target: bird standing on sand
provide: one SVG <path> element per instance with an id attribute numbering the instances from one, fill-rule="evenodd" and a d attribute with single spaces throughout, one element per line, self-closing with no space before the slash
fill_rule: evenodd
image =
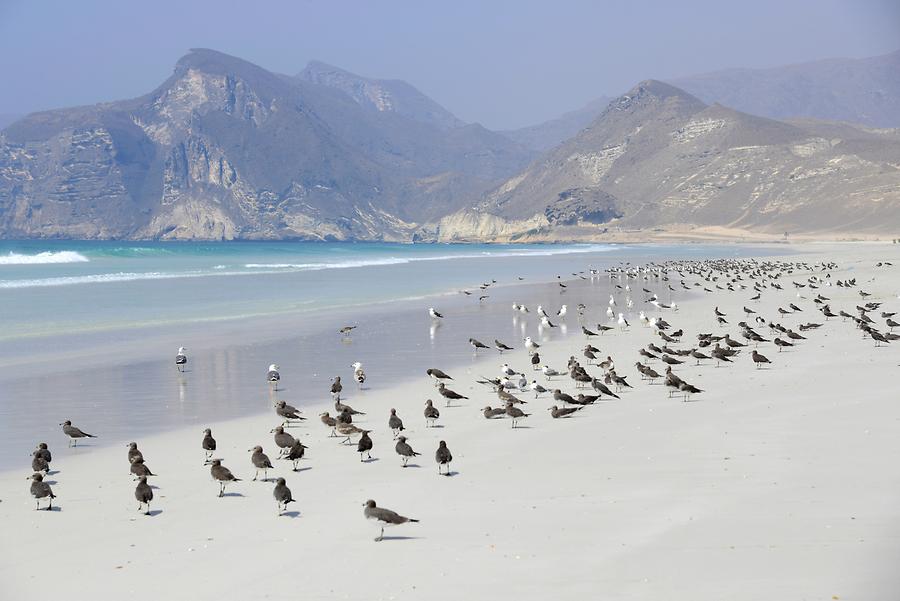
<path id="1" fill-rule="evenodd" d="M 438 419 L 440 416 L 439 410 L 433 406 L 433 403 L 431 399 L 427 399 L 425 404 L 424 415 L 426 422 L 426 427 L 434 427 L 436 419 Z"/>
<path id="2" fill-rule="evenodd" d="M 369 431 L 363 431 L 359 440 L 358 443 L 357 451 L 360 455 L 360 461 L 363 462 L 363 453 L 366 453 L 368 459 L 371 459 L 370 451 L 372 450 L 373 446 L 373 442 L 369 435 Z"/>
<path id="3" fill-rule="evenodd" d="M 143 457 L 139 456 L 132 461 L 130 467 L 130 473 L 136 476 L 135 481 L 142 477 L 156 476 L 156 474 L 152 473 L 148 466 L 145 465 Z"/>
<path id="4" fill-rule="evenodd" d="M 358 327 L 359 326 L 352 325 L 348 326 L 343 326 L 339 331 L 340 334 L 345 337 L 349 337 L 351 334 L 352 330 Z"/>
<path id="5" fill-rule="evenodd" d="M 205 453 L 205 458 L 204 465 L 209 463 L 217 446 L 216 441 L 211 434 L 211 430 L 207 428 L 203 432 L 204 436 L 201 445 Z"/>
<path id="6" fill-rule="evenodd" d="M 390 411 L 390 416 L 388 422 L 388 426 L 392 431 L 394 439 L 398 437 L 400 432 L 404 430 L 403 422 L 396 414 L 396 409 L 392 408 Z"/>
<path id="7" fill-rule="evenodd" d="M 531 354 L 535 354 L 538 348 L 540 348 L 540 344 L 534 342 L 532 338 L 529 336 L 524 339 L 524 344 L 527 351 Z"/>
<path id="8" fill-rule="evenodd" d="M 298 471 L 297 464 L 298 461 L 303 458 L 305 451 L 308 447 L 298 440 L 295 440 L 293 445 L 289 451 L 285 454 L 283 458 L 292 461 L 292 471 Z"/>
<path id="9" fill-rule="evenodd" d="M 278 508 L 278 515 L 282 515 L 283 512 L 286 511 L 288 503 L 294 502 L 290 489 L 286 485 L 286 480 L 280 476 L 276 481 L 273 491 L 273 497 L 275 498 Z"/>
<path id="10" fill-rule="evenodd" d="M 321 422 L 332 430 L 330 437 L 335 437 L 336 435 L 335 430 L 337 422 L 335 418 L 331 417 L 328 412 L 324 412 L 320 414 L 320 418 Z"/>
<path id="11" fill-rule="evenodd" d="M 333 400 L 338 401 L 340 400 L 340 394 L 342 390 L 341 380 L 340 376 L 336 376 L 333 380 L 330 390 Z"/>
<path id="12" fill-rule="evenodd" d="M 33 457 L 31 466 L 33 472 L 41 472 L 48 473 L 50 469 L 49 464 L 40 453 L 40 450 L 36 450 L 32 453 Z"/>
<path id="13" fill-rule="evenodd" d="M 503 351 L 508 351 L 515 350 L 511 347 L 503 343 L 497 339 L 495 339 L 494 342 L 496 347 L 500 352 L 502 355 Z"/>
<path id="14" fill-rule="evenodd" d="M 511 428 L 518 428 L 518 421 L 523 418 L 526 418 L 530 416 L 530 414 L 524 412 L 520 409 L 514 406 L 513 402 L 508 402 L 505 409 L 506 414 L 511 418 Z"/>
<path id="15" fill-rule="evenodd" d="M 366 380 L 366 375 L 362 367 L 362 362 L 354 362 L 351 366 L 354 370 L 354 378 L 358 385 L 358 388 L 362 389 L 362 387 Z"/>
<path id="16" fill-rule="evenodd" d="M 139 480 L 134 492 L 135 499 L 139 501 L 138 511 L 141 511 L 144 505 L 146 505 L 146 510 L 145 515 L 151 515 L 150 508 L 150 503 L 153 499 L 153 492 L 151 487 L 147 482 L 147 476 L 140 476 Z"/>
<path id="17" fill-rule="evenodd" d="M 757 368 L 759 368 L 764 364 L 769 364 L 772 362 L 763 355 L 754 350 L 753 349 L 751 357 Z"/>
<path id="18" fill-rule="evenodd" d="M 473 338 L 469 338 L 468 342 L 472 346 L 475 353 L 480 349 L 488 349 L 489 347 L 483 343 L 478 340 Z"/>
<path id="19" fill-rule="evenodd" d="M 406 441 L 407 440 L 405 436 L 400 436 L 395 447 L 395 451 L 402 457 L 402 467 L 407 467 L 408 460 L 412 457 L 418 456 L 421 454 L 414 451 Z"/>
<path id="20" fill-rule="evenodd" d="M 274 441 L 279 450 L 279 458 L 283 457 L 286 452 L 294 445 L 295 441 L 294 437 L 284 432 L 284 428 L 282 426 L 278 426 L 269 432 L 274 434 Z"/>
<path id="21" fill-rule="evenodd" d="M 40 454 L 41 458 L 45 460 L 48 464 L 52 462 L 52 456 L 50 451 L 49 451 L 47 443 L 42 442 L 38 444 L 36 451 Z"/>
<path id="22" fill-rule="evenodd" d="M 453 400 L 468 399 L 468 397 L 462 395 L 450 389 L 446 388 L 445 384 L 441 382 L 438 388 L 439 392 L 447 401 L 446 406 L 450 406 L 450 402 Z"/>
<path id="23" fill-rule="evenodd" d="M 69 439 L 69 446 L 77 446 L 77 439 L 82 438 L 94 438 L 95 436 L 84 432 L 80 429 L 72 425 L 71 420 L 67 420 L 60 424 L 61 425 L 64 433 Z"/>
<path id="24" fill-rule="evenodd" d="M 306 418 L 299 415 L 299 410 L 291 405 L 282 400 L 277 402 L 275 405 L 275 413 L 284 419 L 282 426 L 286 426 L 290 424 L 290 422 L 294 420 L 301 421 L 305 421 Z"/>
<path id="25" fill-rule="evenodd" d="M 377 542 L 382 541 L 384 537 L 384 527 L 394 526 L 406 523 L 417 523 L 419 520 L 402 516 L 391 510 L 384 508 L 377 507 L 375 500 L 368 500 L 365 504 L 364 515 L 367 519 L 376 521 L 381 527 L 380 535 L 374 539 Z"/>
<path id="26" fill-rule="evenodd" d="M 450 476 L 450 464 L 452 460 L 452 455 L 445 441 L 441 440 L 435 454 L 435 459 L 438 464 L 439 470 L 439 475 L 443 475 Z M 446 473 L 442 473 L 442 466 L 447 465 L 447 469 Z"/>
<path id="27" fill-rule="evenodd" d="M 240 481 L 240 479 L 235 477 L 229 469 L 221 465 L 221 459 L 213 459 L 211 462 L 211 468 L 210 470 L 212 478 L 220 484 L 220 490 L 219 497 L 224 497 L 226 483 L 232 481 Z"/>
<path id="28" fill-rule="evenodd" d="M 137 443 L 132 442 L 127 445 L 128 447 L 127 458 L 129 463 L 133 463 L 137 458 L 143 459 L 142 453 L 138 448 Z"/>
<path id="29" fill-rule="evenodd" d="M 185 347 L 179 347 L 175 359 L 175 365 L 179 372 L 184 372 L 184 367 L 187 363 L 187 358 L 185 352 L 186 351 Z"/>
<path id="30" fill-rule="evenodd" d="M 434 319 L 442 319 L 444 316 L 440 313 L 436 311 L 433 307 L 429 307 L 429 315 Z"/>
<path id="31" fill-rule="evenodd" d="M 261 446 L 258 445 L 247 451 L 252 453 L 251 458 L 251 462 L 256 470 L 252 481 L 257 481 L 259 469 L 264 471 L 264 476 L 263 481 L 268 482 L 267 473 L 267 469 L 274 469 L 268 457 L 263 451 Z"/>
<path id="32" fill-rule="evenodd" d="M 50 511 L 52 508 L 52 500 L 56 497 L 48 483 L 43 482 L 43 476 L 39 473 L 35 473 L 29 478 L 33 481 L 30 486 L 30 493 L 36 500 L 36 510 L 40 509 L 40 499 L 44 498 L 48 498 L 48 506 L 44 509 Z"/>

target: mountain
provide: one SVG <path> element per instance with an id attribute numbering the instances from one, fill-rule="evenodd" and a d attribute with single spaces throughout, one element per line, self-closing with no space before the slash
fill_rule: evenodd
<path id="1" fill-rule="evenodd" d="M 0 113 L 0 131 L 8 125 L 16 121 L 22 117 L 22 115 L 4 113 Z"/>
<path id="2" fill-rule="evenodd" d="M 583 107 L 564 114 L 558 118 L 534 125 L 518 129 L 501 131 L 502 134 L 528 148 L 538 151 L 545 151 L 573 137 L 600 115 L 613 98 L 603 96 L 593 100 Z"/>
<path id="3" fill-rule="evenodd" d="M 749 113 L 779 119 L 804 117 L 825 120 L 845 121 L 876 127 L 900 127 L 900 50 L 886 55 L 860 59 L 831 59 L 767 69 L 732 69 L 671 80 L 672 84 L 678 86 L 708 103 L 716 102 Z"/>
<path id="4" fill-rule="evenodd" d="M 178 61 L 171 77 L 150 93 L 137 99 L 32 114 L 0 131 L 0 236 L 9 237 L 151 238 L 176 239 L 291 238 L 320 239 L 412 239 L 421 224 L 460 208 L 527 164 L 534 154 L 502 136 L 479 127 L 449 121 L 446 113 L 407 85 L 391 82 L 397 110 L 375 110 L 339 87 L 272 73 L 245 61 L 212 50 L 196 49 Z"/>
<path id="5" fill-rule="evenodd" d="M 446 240 L 483 236 L 488 231 L 497 239 L 540 239 L 592 237 L 611 229 L 648 229 L 677 226 L 689 228 L 711 226 L 768 232 L 896 232 L 900 227 L 900 130 L 875 131 L 843 124 L 806 121 L 784 122 L 754 116 L 718 105 L 709 105 L 670 84 L 649 80 L 610 103 L 606 110 L 580 134 L 545 154 L 485 196 L 478 205 L 442 219 L 437 236 Z"/>
<path id="6" fill-rule="evenodd" d="M 366 78 L 318 61 L 312 61 L 296 77 L 302 80 L 338 89 L 347 94 L 361 106 L 377 112 L 392 112 L 443 129 L 457 128 L 466 125 L 454 115 L 405 81 Z"/>

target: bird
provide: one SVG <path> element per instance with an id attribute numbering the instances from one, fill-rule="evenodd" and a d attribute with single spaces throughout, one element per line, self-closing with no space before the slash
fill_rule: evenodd
<path id="1" fill-rule="evenodd" d="M 436 311 L 433 307 L 429 307 L 429 315 L 434 319 L 442 319 L 444 316 L 440 313 Z"/>
<path id="2" fill-rule="evenodd" d="M 366 380 L 366 375 L 362 367 L 362 362 L 354 362 L 351 366 L 354 370 L 354 378 L 357 383 L 359 388 L 361 389 Z"/>
<path id="3" fill-rule="evenodd" d="M 96 436 L 84 432 L 80 429 L 72 425 L 71 420 L 67 420 L 60 424 L 62 426 L 64 434 L 69 438 L 69 446 L 77 446 L 77 440 L 80 438 L 95 438 Z"/>
<path id="4" fill-rule="evenodd" d="M 560 375 L 558 371 L 546 365 L 542 366 L 542 372 L 548 380 L 549 382 L 552 378 L 552 377 Z"/>
<path id="5" fill-rule="evenodd" d="M 628 322 L 624 317 L 624 313 L 619 313 L 618 316 L 618 324 L 620 328 L 620 329 L 624 330 L 629 327 L 630 324 Z"/>
<path id="6" fill-rule="evenodd" d="M 438 464 L 439 471 L 439 475 L 443 475 L 450 476 L 450 464 L 452 460 L 452 455 L 444 440 L 439 441 L 439 446 L 435 453 L 435 459 Z M 446 473 L 442 473 L 442 466 L 446 465 L 447 469 Z"/>
<path id="7" fill-rule="evenodd" d="M 405 436 L 399 436 L 395 448 L 396 453 L 402 457 L 402 467 L 407 467 L 409 458 L 419 456 L 420 453 L 415 452 L 410 445 L 406 442 L 407 440 Z"/>
<path id="8" fill-rule="evenodd" d="M 434 381 L 436 386 L 441 380 L 452 380 L 453 378 L 441 370 L 436 368 L 430 368 L 426 370 L 426 374 L 431 377 Z"/>
<path id="9" fill-rule="evenodd" d="M 274 441 L 279 450 L 279 458 L 283 457 L 286 452 L 295 444 L 295 438 L 289 434 L 284 432 L 284 428 L 282 426 L 278 426 L 269 432 L 274 434 Z"/>
<path id="10" fill-rule="evenodd" d="M 204 436 L 201 445 L 205 453 L 204 465 L 208 465 L 217 446 L 216 441 L 213 437 L 209 428 L 208 428 L 203 431 Z"/>
<path id="11" fill-rule="evenodd" d="M 349 337 L 353 329 L 355 329 L 359 326 L 354 325 L 350 325 L 348 326 L 344 326 L 340 328 L 339 333 L 343 335 L 345 337 Z"/>
<path id="12" fill-rule="evenodd" d="M 297 462 L 302 459 L 307 448 L 303 443 L 295 439 L 294 443 L 287 453 L 282 457 L 293 462 L 292 471 L 298 471 Z"/>
<path id="13" fill-rule="evenodd" d="M 570 404 L 575 404 L 572 396 L 562 392 L 560 389 L 555 389 L 553 392 L 553 398 L 555 401 L 563 403 L 563 405 Z"/>
<path id="14" fill-rule="evenodd" d="M 225 496 L 225 487 L 228 482 L 240 481 L 240 479 L 235 477 L 229 469 L 222 465 L 220 459 L 212 459 L 210 471 L 213 479 L 219 482 L 220 488 L 219 498 Z"/>
<path id="15" fill-rule="evenodd" d="M 47 443 L 42 442 L 38 444 L 36 451 L 40 454 L 40 455 L 48 464 L 52 462 L 52 455 L 48 448 Z"/>
<path id="16" fill-rule="evenodd" d="M 473 338 L 469 338 L 469 344 L 472 346 L 475 353 L 480 349 L 486 349 L 491 348 L 486 345 L 478 340 Z"/>
<path id="17" fill-rule="evenodd" d="M 388 422 L 388 427 L 392 430 L 394 439 L 398 437 L 400 432 L 404 430 L 403 421 L 396 414 L 396 409 L 392 408 L 390 411 L 390 416 Z"/>
<path id="18" fill-rule="evenodd" d="M 175 359 L 175 365 L 179 372 L 184 372 L 184 367 L 187 363 L 187 357 L 185 353 L 186 350 L 185 347 L 179 347 Z"/>
<path id="19" fill-rule="evenodd" d="M 40 499 L 48 498 L 48 506 L 44 509 L 49 511 L 52 510 L 52 501 L 56 496 L 48 483 L 43 482 L 43 476 L 39 473 L 34 473 L 30 478 L 32 481 L 30 487 L 30 493 L 36 500 L 36 510 L 40 509 Z"/>
<path id="20" fill-rule="evenodd" d="M 534 354 L 541 345 L 535 342 L 530 336 L 524 339 L 524 343 L 527 351 L 531 354 Z"/>
<path id="21" fill-rule="evenodd" d="M 340 422 L 337 422 L 335 426 L 337 433 L 344 437 L 342 444 L 351 444 L 351 437 L 356 434 L 361 434 L 369 431 L 359 428 L 352 424 Z"/>
<path id="22" fill-rule="evenodd" d="M 770 360 L 755 350 L 753 350 L 751 356 L 753 361 L 758 369 L 760 367 L 764 364 L 771 364 Z"/>
<path id="23" fill-rule="evenodd" d="M 50 468 L 49 464 L 46 460 L 42 455 L 39 449 L 32 452 L 33 457 L 31 466 L 33 472 L 40 472 L 49 473 Z"/>
<path id="24" fill-rule="evenodd" d="M 276 364 L 270 364 L 267 370 L 266 380 L 273 386 L 273 390 L 277 391 L 280 378 L 279 366 Z"/>
<path id="25" fill-rule="evenodd" d="M 514 406 L 513 402 L 508 402 L 505 409 L 506 413 L 511 419 L 511 427 L 514 428 L 518 427 L 518 420 L 524 418 L 530 417 L 530 414 L 524 412 L 520 409 Z"/>
<path id="26" fill-rule="evenodd" d="M 582 331 L 585 336 L 589 338 L 598 335 L 594 332 L 583 326 L 582 327 Z"/>
<path id="27" fill-rule="evenodd" d="M 548 389 L 539 384 L 536 380 L 532 380 L 529 388 L 535 392 L 535 398 L 538 398 L 539 395 L 543 393 L 548 392 Z"/>
<path id="28" fill-rule="evenodd" d="M 496 347 L 501 353 L 501 355 L 503 351 L 507 351 L 514 350 L 513 347 L 511 347 L 507 345 L 496 339 L 494 341 Z"/>
<path id="29" fill-rule="evenodd" d="M 282 426 L 289 425 L 292 420 L 304 421 L 306 418 L 299 415 L 299 410 L 282 400 L 277 402 L 275 405 L 275 413 L 284 419 Z"/>
<path id="30" fill-rule="evenodd" d="M 562 304 L 556 315 L 561 318 L 565 317 L 567 313 L 567 306 L 566 304 Z"/>
<path id="31" fill-rule="evenodd" d="M 332 429 L 330 437 L 335 437 L 336 435 L 335 431 L 337 422 L 335 418 L 331 417 L 328 412 L 324 412 L 320 414 L 320 420 L 323 424 Z"/>
<path id="32" fill-rule="evenodd" d="M 256 471 L 252 481 L 256 481 L 258 477 L 258 472 L 263 469 L 264 475 L 263 481 L 268 481 L 267 474 L 267 469 L 274 469 L 267 455 L 263 451 L 261 446 L 258 445 L 247 451 L 251 453 L 251 462 Z"/>
<path id="33" fill-rule="evenodd" d="M 151 487 L 147 482 L 147 476 L 140 476 L 134 492 L 135 499 L 139 501 L 138 511 L 141 511 L 144 505 L 146 505 L 146 510 L 145 515 L 151 515 L 150 508 L 150 503 L 153 499 L 153 492 Z"/>
<path id="34" fill-rule="evenodd" d="M 776 337 L 773 341 L 775 345 L 779 347 L 778 352 L 781 352 L 783 348 L 787 348 L 795 346 L 794 344 L 786 341 L 780 338 Z"/>
<path id="35" fill-rule="evenodd" d="M 395 512 L 385 508 L 378 507 L 375 501 L 370 499 L 365 504 L 364 515 L 366 519 L 372 520 L 379 524 L 381 531 L 379 536 L 374 539 L 377 543 L 384 539 L 384 527 L 394 526 L 406 523 L 416 523 L 420 520 L 402 516 Z"/>
<path id="36" fill-rule="evenodd" d="M 564 408 L 560 409 L 555 404 L 548 409 L 551 413 L 551 415 L 554 419 L 561 418 L 569 417 L 576 412 L 582 410 L 584 406 L 580 406 L 568 408 Z"/>
<path id="37" fill-rule="evenodd" d="M 487 406 L 482 410 L 483 416 L 487 419 L 492 419 L 499 416 L 506 414 L 506 408 L 492 408 L 491 406 Z"/>
<path id="38" fill-rule="evenodd" d="M 340 394 L 342 390 L 341 376 L 337 376 L 333 378 L 332 383 L 330 390 L 333 400 L 338 401 L 340 400 Z"/>
<path id="39" fill-rule="evenodd" d="M 429 423 L 432 428 L 435 424 L 435 420 L 439 418 L 440 414 L 437 408 L 434 407 L 431 399 L 427 399 L 424 414 L 426 422 L 426 427 L 429 427 Z"/>
<path id="40" fill-rule="evenodd" d="M 142 453 L 138 448 L 137 443 L 132 442 L 127 445 L 128 447 L 127 458 L 129 463 L 133 463 L 135 459 L 139 458 L 143 459 Z"/>
<path id="41" fill-rule="evenodd" d="M 370 450 L 371 451 L 373 447 L 373 442 L 369 435 L 369 431 L 363 431 L 358 442 L 357 451 L 360 455 L 360 461 L 363 462 L 363 453 L 366 453 L 368 459 L 372 459 L 371 458 Z"/>
<path id="42" fill-rule="evenodd" d="M 137 457 L 130 463 L 130 472 L 134 475 L 136 480 L 142 477 L 157 476 L 153 474 L 149 468 L 145 465 L 143 457 L 142 457 Z"/>
<path id="43" fill-rule="evenodd" d="M 453 400 L 468 399 L 468 397 L 461 395 L 454 391 L 450 389 L 446 388 L 445 384 L 441 382 L 438 388 L 439 392 L 447 401 L 446 405 L 450 407 L 450 402 Z"/>
<path id="44" fill-rule="evenodd" d="M 278 515 L 282 515 L 283 512 L 286 511 L 288 503 L 295 502 L 293 498 L 290 489 L 287 487 L 285 478 L 279 477 L 276 481 L 273 491 L 273 495 L 276 501 L 278 508 Z"/>

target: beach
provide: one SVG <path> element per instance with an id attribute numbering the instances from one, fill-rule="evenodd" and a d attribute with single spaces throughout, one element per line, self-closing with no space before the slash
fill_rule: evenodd
<path id="1" fill-rule="evenodd" d="M 570 355 L 583 362 L 581 328 L 606 322 L 607 296 L 624 297 L 605 276 L 588 281 L 571 275 L 586 270 L 590 260 L 576 254 L 555 257 L 546 272 L 561 275 L 520 282 L 513 279 L 527 258 L 505 257 L 503 280 L 483 301 L 455 293 L 299 317 L 269 316 L 249 331 L 230 321 L 222 327 L 184 326 L 196 338 L 186 374 L 172 366 L 177 338 L 147 330 L 147 341 L 101 339 L 83 362 L 41 378 L 66 349 L 39 349 L 32 365 L 6 364 L 4 414 L 22 460 L 8 454 L 0 478 L 0 598 L 261 599 L 340 599 L 575 598 L 602 596 L 619 599 L 895 599 L 892 561 L 900 549 L 900 478 L 888 464 L 900 449 L 900 408 L 896 403 L 897 343 L 876 347 L 848 320 L 823 318 L 811 300 L 817 292 L 829 298 L 831 306 L 855 314 L 861 287 L 886 311 L 900 311 L 900 263 L 893 245 L 847 243 L 759 249 L 764 260 L 835 261 L 830 280 L 857 278 L 858 287 L 796 288 L 791 284 L 825 272 L 800 270 L 779 280 L 784 290 L 768 289 L 751 305 L 752 290 L 676 291 L 670 298 L 661 282 L 648 286 L 679 309 L 658 311 L 644 301 L 643 282 L 632 282 L 630 325 L 590 339 L 632 385 L 618 400 L 605 398 L 566 419 L 550 419 L 551 396 L 520 393 L 528 417 L 514 430 L 508 418 L 485 420 L 480 408 L 500 405 L 495 392 L 475 380 L 497 377 L 504 362 L 549 388 L 578 392 L 566 374 L 549 381 L 531 368 L 522 338 L 536 337 L 543 363 L 564 372 Z M 782 353 L 770 343 L 758 347 L 772 366 L 756 370 L 746 350 L 729 366 L 678 364 L 673 371 L 705 391 L 686 402 L 639 378 L 637 349 L 659 339 L 636 319 L 641 309 L 686 331 L 681 348 L 691 348 L 699 332 L 738 335 L 744 306 L 791 327 L 811 321 L 824 324 Z M 374 461 L 364 462 L 317 420 L 318 412 L 334 410 L 327 387 L 335 374 L 344 379 L 343 401 L 364 413 L 353 422 L 372 431 Z M 297 473 L 277 457 L 270 430 L 281 422 L 270 407 L 277 398 L 298 405 L 308 420 L 288 431 L 309 447 Z M 51 445 L 55 512 L 36 511 L 28 490 L 30 451 L 42 439 Z M 270 482 L 253 482 L 249 449 L 258 444 L 268 453 L 296 499 L 286 515 L 277 515 Z M 135 439 L 154 473 L 153 516 L 138 514 L 124 445 Z M 199 444 L 207 426 L 219 442 L 215 455 L 240 478 L 220 499 Z M 421 521 L 387 530 L 384 542 L 374 543 L 377 528 L 362 517 L 366 499 Z M 422 454 L 403 470 L 386 420 L 392 407 L 403 420 L 411 447 Z M 453 377 L 449 387 L 470 398 L 446 407 L 424 368 L 441 367 Z M 99 438 L 69 449 L 57 424 L 68 418 L 89 432 L 100 423 Z M 26 403 L 69 390 L 53 421 Z M 433 453 L 442 439 L 453 452 L 452 477 L 440 477 Z M 491 345 L 495 336 L 516 349 L 471 353 L 469 336 Z M 270 392 L 263 368 L 273 361 L 282 365 L 281 392 Z M 335 328 L 357 313 L 368 316 L 345 342 Z M 125 394 L 130 404 L 103 423 L 78 416 L 98 416 Z M 429 397 L 442 413 L 436 427 L 427 429 L 422 411 Z M 353 382 L 351 362 L 362 361 L 369 379 L 360 391 Z M 538 328 L 537 304 L 545 306 L 558 328 Z M 780 317 L 775 310 L 793 302 L 804 311 Z M 438 324 L 426 314 L 431 304 L 446 315 Z M 716 326 L 714 307 L 726 314 L 729 325 Z M 530 307 L 528 315 L 513 312 L 513 301 Z M 149 358 L 166 350 L 166 363 Z M 292 337 L 287 326 L 307 329 Z M 554 317 L 563 302 L 568 315 Z M 577 303 L 587 305 L 579 321 Z"/>

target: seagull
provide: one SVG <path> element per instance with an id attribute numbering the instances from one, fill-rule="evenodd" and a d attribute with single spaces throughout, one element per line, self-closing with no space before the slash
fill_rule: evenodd
<path id="1" fill-rule="evenodd" d="M 272 364 L 268 367 L 266 379 L 272 385 L 277 392 L 278 387 L 278 383 L 280 380 L 279 366 L 276 364 Z"/>
<path id="2" fill-rule="evenodd" d="M 468 399 L 468 397 L 459 394 L 454 391 L 447 388 L 443 382 L 441 382 L 438 388 L 439 392 L 447 401 L 447 406 L 450 406 L 450 402 L 453 400 Z"/>
<path id="3" fill-rule="evenodd" d="M 511 347 L 503 343 L 496 339 L 494 341 L 496 348 L 500 351 L 501 355 L 503 351 L 507 351 L 514 350 L 513 347 Z"/>
<path id="4" fill-rule="evenodd" d="M 179 347 L 175 359 L 175 365 L 179 372 L 183 372 L 185 366 L 187 362 L 187 357 L 185 353 L 186 350 L 185 347 Z"/>
<path id="5" fill-rule="evenodd" d="M 537 382 L 537 380 L 532 380 L 529 388 L 535 392 L 535 398 L 538 398 L 538 395 L 549 391 Z"/>
<path id="6" fill-rule="evenodd" d="M 625 330 L 630 325 L 626 319 L 624 318 L 624 314 L 619 312 L 618 317 L 618 324 L 620 328 L 620 329 Z"/>
<path id="7" fill-rule="evenodd" d="M 560 409 L 555 404 L 548 409 L 551 413 L 551 415 L 554 419 L 559 418 L 563 418 L 568 417 L 577 412 L 583 409 L 583 406 L 580 406 L 568 408 L 564 408 Z"/>
<path id="8" fill-rule="evenodd" d="M 332 384 L 330 390 L 332 397 L 335 401 L 339 401 L 342 390 L 342 385 L 340 376 L 333 377 Z"/>
<path id="9" fill-rule="evenodd" d="M 436 385 L 442 380 L 452 380 L 453 378 L 441 370 L 435 368 L 431 368 L 426 370 L 426 374 L 431 377 Z"/>
<path id="10" fill-rule="evenodd" d="M 434 319 L 442 319 L 444 316 L 440 313 L 436 311 L 433 307 L 429 307 L 429 315 Z"/>
<path id="11" fill-rule="evenodd" d="M 549 382 L 553 376 L 557 376 L 560 375 L 557 370 L 553 369 L 546 365 L 541 368 L 543 373 Z"/>
<path id="12" fill-rule="evenodd" d="M 475 353 L 480 349 L 486 349 L 491 348 L 483 343 L 473 338 L 469 338 L 469 344 L 472 346 Z"/>
<path id="13" fill-rule="evenodd" d="M 263 469 L 264 473 L 263 481 L 268 481 L 267 476 L 267 469 L 274 469 L 267 455 L 263 451 L 262 447 L 258 445 L 247 451 L 251 453 L 251 462 L 256 469 L 255 475 L 252 480 L 256 481 L 258 477 L 258 471 Z"/>
<path id="14" fill-rule="evenodd" d="M 283 512 L 286 511 L 288 503 L 294 502 L 290 489 L 286 485 L 286 480 L 280 476 L 276 481 L 273 491 L 273 496 L 277 502 L 278 510 L 278 515 L 282 515 Z"/>
<path id="15" fill-rule="evenodd" d="M 407 467 L 409 458 L 420 455 L 420 453 L 415 452 L 407 442 L 406 436 L 400 436 L 397 440 L 395 448 L 396 453 L 400 455 L 402 459 L 402 467 Z"/>
<path id="16" fill-rule="evenodd" d="M 540 346 L 541 345 L 535 342 L 530 336 L 524 339 L 524 344 L 527 351 L 531 354 L 535 353 Z"/>
<path id="17" fill-rule="evenodd" d="M 566 316 L 567 312 L 567 305 L 563 304 L 557 313 L 557 317 L 558 317 L 562 318 Z"/>
<path id="18" fill-rule="evenodd" d="M 341 334 L 345 337 L 349 337 L 353 329 L 357 328 L 359 326 L 351 325 L 349 326 L 345 326 L 341 328 L 340 327 L 339 333 Z"/>
<path id="19" fill-rule="evenodd" d="M 518 420 L 530 416 L 530 414 L 525 413 L 514 405 L 512 402 L 508 402 L 505 410 L 507 415 L 512 419 L 511 426 L 512 428 L 516 428 L 518 424 Z"/>
<path id="20" fill-rule="evenodd" d="M 363 384 L 365 383 L 366 377 L 364 370 L 362 368 L 362 362 L 356 362 L 350 365 L 354 370 L 354 378 L 357 383 L 359 388 L 361 389 Z"/>
<path id="21" fill-rule="evenodd" d="M 138 512 L 142 509 L 145 504 L 147 508 L 145 515 L 151 515 L 150 508 L 150 503 L 153 498 L 153 492 L 151 487 L 147 482 L 147 476 L 140 476 L 139 481 L 134 491 L 135 499 L 139 501 Z"/>
<path id="22" fill-rule="evenodd" d="M 452 455 L 445 441 L 441 440 L 435 454 L 435 459 L 438 464 L 439 471 L 439 475 L 443 475 L 450 476 L 450 464 L 452 461 Z M 442 468 L 443 464 L 447 466 L 447 471 L 443 474 Z"/>
<path id="23" fill-rule="evenodd" d="M 289 425 L 292 420 L 305 421 L 306 418 L 300 416 L 297 408 L 290 405 L 283 401 L 278 401 L 275 406 L 275 413 L 284 419 L 282 426 Z"/>
<path id="24" fill-rule="evenodd" d="M 201 444 L 202 447 L 205 452 L 205 458 L 204 465 L 209 464 L 217 445 L 215 440 L 211 434 L 211 430 L 208 428 L 203 431 L 204 437 Z"/>
<path id="25" fill-rule="evenodd" d="M 370 450 L 371 451 L 373 447 L 373 440 L 368 436 L 369 432 L 364 430 L 361 434 L 357 447 L 357 451 L 360 455 L 360 461 L 363 462 L 363 453 L 366 453 L 368 459 L 372 459 L 371 458 Z"/>
<path id="26" fill-rule="evenodd" d="M 388 422 L 388 426 L 392 431 L 395 440 L 398 437 L 400 432 L 404 430 L 403 422 L 396 414 L 396 409 L 392 408 L 390 411 L 390 416 Z"/>
<path id="27" fill-rule="evenodd" d="M 298 461 L 303 458 L 305 451 L 308 447 L 298 440 L 295 440 L 293 445 L 286 455 L 282 458 L 292 461 L 293 464 L 292 471 L 298 471 L 297 464 Z"/>
<path id="28" fill-rule="evenodd" d="M 373 540 L 377 542 L 383 541 L 384 536 L 384 527 L 399 525 L 410 522 L 416 524 L 419 520 L 402 516 L 391 510 L 384 508 L 377 507 L 375 501 L 370 499 L 365 504 L 364 514 L 367 519 L 376 521 L 381 527 L 381 534 Z"/>
<path id="29" fill-rule="evenodd" d="M 33 480 L 30 486 L 30 492 L 36 500 L 36 510 L 40 508 L 40 499 L 44 498 L 48 498 L 48 506 L 44 509 L 48 511 L 52 510 L 52 501 L 56 496 L 48 483 L 43 482 L 43 476 L 39 473 L 34 473 L 29 479 Z"/>
<path id="30" fill-rule="evenodd" d="M 426 422 L 426 427 L 434 427 L 435 423 L 435 420 L 439 418 L 440 416 L 439 410 L 433 406 L 433 403 L 431 399 L 427 399 L 424 411 L 424 415 Z"/>
<path id="31" fill-rule="evenodd" d="M 498 416 L 505 415 L 506 413 L 506 408 L 491 408 L 491 406 L 487 406 L 482 410 L 483 416 L 487 419 L 491 419 Z"/>
<path id="32" fill-rule="evenodd" d="M 770 360 L 755 350 L 753 350 L 751 356 L 753 361 L 758 369 L 762 364 L 771 364 Z"/>
<path id="33" fill-rule="evenodd" d="M 220 485 L 220 490 L 219 497 L 223 497 L 226 483 L 230 481 L 241 481 L 233 475 L 229 469 L 221 465 L 221 459 L 213 459 L 211 462 L 211 474 L 214 480 L 218 481 Z"/>
<path id="34" fill-rule="evenodd" d="M 67 420 L 59 425 L 62 426 L 64 434 L 70 439 L 69 446 L 77 446 L 77 439 L 82 438 L 94 438 L 95 436 L 84 432 L 80 429 L 72 425 L 71 420 Z"/>

